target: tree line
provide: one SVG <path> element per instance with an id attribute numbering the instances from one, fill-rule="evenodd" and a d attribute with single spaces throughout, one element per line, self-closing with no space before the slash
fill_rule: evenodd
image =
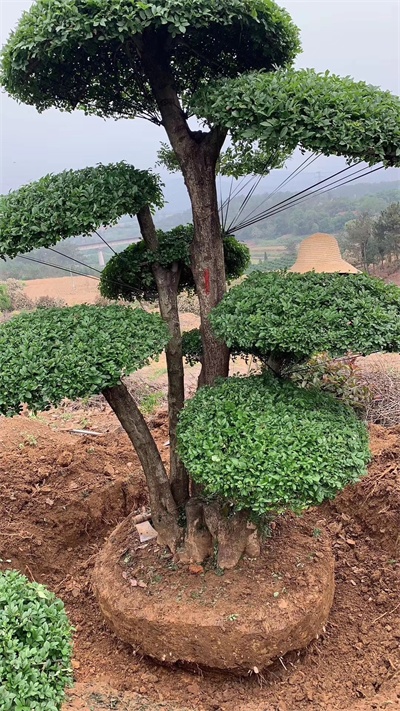
<path id="1" fill-rule="evenodd" d="M 346 224 L 342 242 L 343 247 L 346 251 L 351 261 L 364 271 L 368 272 L 371 267 L 389 265 L 400 262 L 400 202 L 392 202 L 388 207 L 375 216 L 366 210 L 355 219 Z"/>

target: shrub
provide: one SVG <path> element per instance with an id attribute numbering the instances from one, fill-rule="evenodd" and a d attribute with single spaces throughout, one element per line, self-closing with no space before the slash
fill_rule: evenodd
<path id="1" fill-rule="evenodd" d="M 34 303 L 35 307 L 39 309 L 54 308 L 60 308 L 66 306 L 65 300 L 45 295 L 38 298 Z"/>
<path id="2" fill-rule="evenodd" d="M 7 279 L 5 283 L 11 302 L 10 310 L 15 311 L 25 310 L 29 310 L 34 308 L 34 304 L 33 300 L 29 298 L 26 294 L 24 290 L 24 284 L 16 279 Z"/>
<path id="3" fill-rule="evenodd" d="M 9 311 L 11 308 L 11 300 L 8 291 L 7 286 L 4 284 L 0 284 L 0 312 L 5 311 Z"/>
<path id="4" fill-rule="evenodd" d="M 201 362 L 203 354 L 202 342 L 200 328 L 195 328 L 182 333 L 182 352 L 187 364 L 191 366 Z"/>
<path id="5" fill-rule="evenodd" d="M 58 711 L 63 701 L 65 688 L 72 683 L 71 661 L 72 649 L 71 637 L 72 631 L 62 601 L 58 599 L 42 585 L 30 582 L 22 575 L 15 571 L 0 572 L 0 711 Z"/>
<path id="6" fill-rule="evenodd" d="M 204 486 L 205 495 L 227 498 L 238 509 L 247 509 L 258 515 L 290 509 L 298 511 L 332 498 L 347 484 L 356 481 L 366 473 L 366 465 L 369 460 L 368 433 L 365 424 L 358 419 L 353 410 L 331 397 L 316 390 L 304 390 L 287 381 L 266 375 L 244 378 L 229 378 L 219 382 L 214 386 L 201 388 L 193 399 L 188 402 L 180 418 L 179 429 L 179 449 L 183 461 L 193 479 Z"/>
<path id="7" fill-rule="evenodd" d="M 259 354 L 273 354 L 297 362 L 308 359 L 316 353 L 327 351 L 333 357 L 342 356 L 350 351 L 367 354 L 379 351 L 400 351 L 400 290 L 397 286 L 385 284 L 382 280 L 363 274 L 346 275 L 309 272 L 305 274 L 278 272 L 267 273 L 255 272 L 241 284 L 232 288 L 213 311 L 209 318 L 216 336 L 226 341 L 227 345 L 235 350 Z"/>
<path id="8" fill-rule="evenodd" d="M 100 282 L 100 292 L 103 297 L 110 299 L 123 299 L 129 301 L 137 299 L 156 300 L 158 297 L 156 285 L 151 266 L 156 262 L 165 268 L 171 268 L 172 264 L 178 263 L 181 270 L 179 290 L 192 290 L 196 287 L 190 265 L 190 247 L 194 234 L 193 224 L 188 224 L 175 227 L 167 232 L 157 230 L 159 248 L 155 253 L 148 248 L 143 240 L 128 246 L 124 251 L 113 256 L 102 271 Z M 243 274 L 250 260 L 250 253 L 247 246 L 238 242 L 233 236 L 224 236 L 223 241 L 227 280 L 234 279 Z"/>
<path id="9" fill-rule="evenodd" d="M 356 363 L 357 355 L 339 359 L 332 359 L 328 353 L 318 353 L 305 363 L 296 365 L 288 369 L 287 374 L 299 387 L 308 388 L 316 388 L 329 393 L 353 408 L 364 417 L 373 399 L 373 394 Z"/>

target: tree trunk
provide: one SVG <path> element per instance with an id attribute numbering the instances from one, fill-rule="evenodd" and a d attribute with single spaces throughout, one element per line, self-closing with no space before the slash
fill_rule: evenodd
<path id="1" fill-rule="evenodd" d="M 185 180 L 191 200 L 194 225 L 194 237 L 191 247 L 191 263 L 200 305 L 201 331 L 203 346 L 203 382 L 211 385 L 217 376 L 227 377 L 229 368 L 229 352 L 226 345 L 217 340 L 212 331 L 208 318 L 211 310 L 220 302 L 226 290 L 226 285 L 224 256 L 215 179 L 215 166 L 213 152 L 204 143 L 195 160 L 184 161 L 183 169 Z"/>
<path id="2" fill-rule="evenodd" d="M 174 151 L 178 159 L 191 200 L 195 234 L 192 247 L 192 265 L 200 307 L 202 325 L 201 329 L 204 353 L 204 383 L 211 384 L 219 376 L 227 377 L 229 365 L 229 355 L 227 347 L 214 337 L 208 319 L 211 309 L 217 305 L 223 296 L 226 287 L 223 248 L 215 180 L 216 165 L 227 131 L 216 127 L 207 132 L 194 131 L 190 129 L 176 93 L 173 76 L 167 51 L 161 40 L 149 33 L 146 42 L 137 41 L 137 50 L 147 75 L 162 118 L 162 122 Z"/>
<path id="3" fill-rule="evenodd" d="M 178 511 L 172 494 L 169 480 L 156 445 L 145 421 L 135 402 L 125 385 L 122 383 L 116 386 L 104 389 L 103 394 L 129 437 L 137 453 L 144 472 L 149 490 L 152 522 L 164 545 L 168 546 L 174 553 L 181 542 L 182 532 L 178 524 Z"/>
<path id="4" fill-rule="evenodd" d="M 168 400 L 169 422 L 170 456 L 170 480 L 173 497 L 178 507 L 184 507 L 189 497 L 189 478 L 185 468 L 178 455 L 177 446 L 177 427 L 179 414 L 184 405 L 184 372 L 182 350 L 182 344 L 177 297 L 180 278 L 180 270 L 177 264 L 172 265 L 171 269 L 166 269 L 157 264 L 153 264 L 153 273 L 157 286 L 161 316 L 168 326 L 171 337 L 166 347 L 166 354 L 168 377 Z M 148 205 L 138 213 L 138 219 L 143 239 L 151 250 L 156 251 L 158 247 L 158 240 L 153 220 Z"/>

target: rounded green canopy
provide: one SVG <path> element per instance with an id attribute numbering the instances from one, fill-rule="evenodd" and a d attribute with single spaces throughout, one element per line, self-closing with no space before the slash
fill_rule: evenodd
<path id="1" fill-rule="evenodd" d="M 272 355 L 294 361 L 303 361 L 318 352 L 327 351 L 334 357 L 344 355 L 350 351 L 365 355 L 379 351 L 400 352 L 400 288 L 364 274 L 330 274 L 309 272 L 304 274 L 279 272 L 262 273 L 255 272 L 239 285 L 231 289 L 211 314 L 210 319 L 215 334 L 226 342 L 232 350 L 268 357 Z"/>
<path id="2" fill-rule="evenodd" d="M 120 298 L 129 301 L 139 298 L 150 300 L 156 299 L 158 295 L 156 284 L 151 267 L 156 262 L 165 268 L 171 268 L 174 263 L 178 265 L 181 271 L 179 290 L 194 289 L 195 284 L 190 264 L 190 247 L 194 234 L 194 229 L 192 223 L 184 226 L 179 226 L 167 232 L 157 231 L 159 247 L 156 253 L 148 248 L 143 240 L 128 246 L 124 251 L 117 254 L 111 258 L 103 270 L 100 279 L 100 292 L 105 298 L 116 299 Z M 226 276 L 228 280 L 240 277 L 244 272 L 250 261 L 250 252 L 247 246 L 238 242 L 234 236 L 224 236 L 223 241 L 226 271 Z"/>
<path id="3" fill-rule="evenodd" d="M 100 227 L 114 225 L 124 215 L 135 215 L 146 205 L 162 207 L 164 203 L 159 178 L 149 171 L 136 169 L 128 164 L 121 162 L 116 164 L 100 165 L 79 170 L 69 170 L 56 174 L 47 175 L 6 195 L 0 196 L 0 254 L 13 257 L 38 247 L 48 247 L 65 238 L 91 234 Z"/>
<path id="4" fill-rule="evenodd" d="M 158 315 L 148 313 L 143 310 L 115 305 L 105 307 L 82 305 L 66 308 L 39 309 L 33 312 L 19 315 L 0 326 L 0 414 L 13 415 L 20 413 L 25 402 L 32 411 L 44 410 L 61 402 L 65 398 L 74 399 L 101 393 L 104 389 L 117 385 L 123 376 L 131 373 L 147 364 L 151 358 L 161 353 L 169 339 L 166 326 Z"/>
<path id="5" fill-rule="evenodd" d="M 244 378 L 234 377 L 222 380 L 213 386 L 200 388 L 195 397 L 188 401 L 180 418 L 178 437 L 180 455 L 191 476 L 204 487 L 205 495 L 230 501 L 238 509 L 247 509 L 258 515 L 290 509 L 299 510 L 332 498 L 348 483 L 356 481 L 366 473 L 366 465 L 369 460 L 368 433 L 365 424 L 358 420 L 353 410 L 327 395 L 298 388 L 290 382 L 267 375 Z"/>
<path id="6" fill-rule="evenodd" d="M 131 117 L 138 114 L 158 122 L 158 111 L 147 76 L 148 66 L 156 59 L 164 68 L 171 66 L 176 91 L 185 105 L 195 89 L 214 78 L 231 77 L 250 70 L 272 69 L 292 62 L 299 49 L 298 31 L 287 12 L 271 0 L 159 0 L 152 2 L 133 0 L 36 0 L 28 11 L 23 14 L 15 32 L 11 34 L 3 50 L 1 83 L 12 96 L 41 110 L 54 106 L 66 110 L 80 109 L 103 116 Z"/>

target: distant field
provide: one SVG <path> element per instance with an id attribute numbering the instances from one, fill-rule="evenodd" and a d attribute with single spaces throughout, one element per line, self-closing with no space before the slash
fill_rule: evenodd
<path id="1" fill-rule="evenodd" d="M 30 280 L 24 282 L 25 286 L 24 289 L 27 296 L 32 299 L 35 300 L 43 296 L 48 296 L 59 299 L 63 299 L 70 306 L 77 304 L 86 303 L 93 304 L 99 294 L 98 289 L 98 281 L 87 277 L 61 277 L 59 278 L 49 278 Z"/>
<path id="2" fill-rule="evenodd" d="M 248 246 L 250 250 L 251 258 L 251 262 L 257 262 L 261 259 L 262 261 L 266 252 L 269 258 L 280 256 L 286 252 L 286 247 L 282 245 L 261 245 L 259 244 L 255 245 L 248 242 Z"/>

